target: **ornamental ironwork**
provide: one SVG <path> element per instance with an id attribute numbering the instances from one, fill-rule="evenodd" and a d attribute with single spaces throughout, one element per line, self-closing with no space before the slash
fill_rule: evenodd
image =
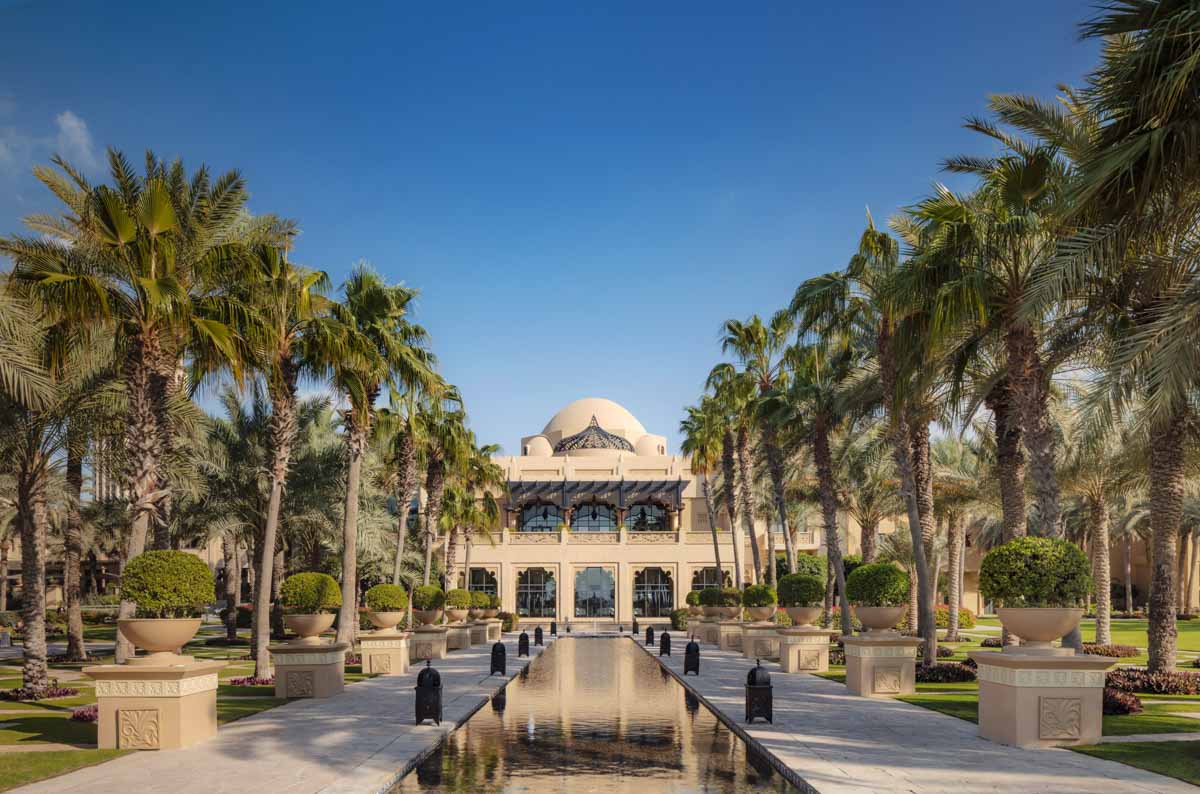
<path id="1" fill-rule="evenodd" d="M 587 427 L 580 432 L 560 440 L 554 450 L 556 454 L 587 449 L 607 449 L 634 452 L 634 447 L 627 439 L 605 430 L 599 424 L 597 418 L 593 415 Z"/>

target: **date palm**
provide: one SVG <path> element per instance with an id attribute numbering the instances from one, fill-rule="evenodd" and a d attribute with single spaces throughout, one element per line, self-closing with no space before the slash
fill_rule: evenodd
<path id="1" fill-rule="evenodd" d="M 682 452 L 689 457 L 691 471 L 699 477 L 713 544 L 715 566 L 719 573 L 722 569 L 717 519 L 712 497 L 711 474 L 719 465 L 722 455 L 722 432 L 720 416 L 715 403 L 711 397 L 703 396 L 698 406 L 689 406 L 685 409 L 687 416 L 680 422 L 680 431 L 683 436 Z M 739 590 L 743 588 L 739 549 L 736 542 L 733 546 L 736 585 Z M 733 528 L 731 516 L 731 537 Z"/>
<path id="2" fill-rule="evenodd" d="M 426 494 L 424 584 L 429 584 L 433 566 L 433 548 L 438 531 L 442 528 L 441 515 L 445 490 L 449 481 L 471 450 L 470 434 L 466 427 L 466 416 L 461 407 L 461 401 L 456 388 L 448 385 L 438 399 L 433 399 L 428 407 L 428 443 L 424 451 L 426 478 L 425 486 Z"/>
<path id="3" fill-rule="evenodd" d="M 882 437 L 883 427 L 878 423 L 859 422 L 857 426 L 843 436 L 834 454 L 836 476 L 844 492 L 842 500 L 846 511 L 858 524 L 861 530 L 860 545 L 863 563 L 872 563 L 876 559 L 879 526 L 886 519 L 904 510 L 886 442 Z"/>

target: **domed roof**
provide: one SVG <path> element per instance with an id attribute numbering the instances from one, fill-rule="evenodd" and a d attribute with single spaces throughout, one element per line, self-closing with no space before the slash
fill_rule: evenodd
<path id="1" fill-rule="evenodd" d="M 561 439 L 555 447 L 555 453 L 565 453 L 583 450 L 613 450 L 634 451 L 633 445 L 626 439 L 602 428 L 598 423 L 597 418 L 593 416 L 588 425 L 583 431 Z"/>
<path id="2" fill-rule="evenodd" d="M 593 418 L 601 428 L 611 433 L 620 436 L 632 444 L 646 434 L 645 428 L 630 412 L 618 403 L 607 399 L 590 397 L 574 401 L 558 411 L 543 429 L 542 434 L 553 439 L 556 433 L 562 439 L 581 432 L 588 426 Z"/>

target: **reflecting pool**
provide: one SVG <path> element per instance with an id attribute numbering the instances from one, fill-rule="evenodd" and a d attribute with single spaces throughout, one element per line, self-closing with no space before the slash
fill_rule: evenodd
<path id="1" fill-rule="evenodd" d="M 652 792 L 795 792 L 794 788 L 725 726 L 628 638 L 561 638 L 457 731 L 426 761 L 400 781 L 393 792 L 637 792 L 641 794 Z"/>

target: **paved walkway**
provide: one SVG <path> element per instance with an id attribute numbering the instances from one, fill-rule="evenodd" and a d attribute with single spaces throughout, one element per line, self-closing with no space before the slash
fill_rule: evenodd
<path id="1" fill-rule="evenodd" d="M 975 724 L 899 701 L 868 699 L 850 695 L 844 685 L 809 674 L 784 674 L 775 663 L 763 662 L 772 675 L 775 724 L 744 725 L 744 682 L 755 662 L 708 644 L 702 644 L 700 675 L 682 678 L 682 646 L 675 656 L 659 658 L 685 685 L 723 715 L 743 737 L 781 762 L 813 790 L 826 794 L 864 794 L 868 792 L 911 792 L 955 794 L 986 792 L 1081 794 L 1109 791 L 1148 793 L 1186 792 L 1195 794 L 1196 788 L 1174 779 L 1062 749 L 1023 750 L 979 739 Z"/>
<path id="2" fill-rule="evenodd" d="M 444 720 L 441 726 L 412 724 L 416 664 L 407 675 L 374 678 L 349 686 L 341 696 L 318 700 L 297 700 L 221 727 L 215 739 L 184 750 L 137 753 L 18 789 L 22 792 L 82 792 L 151 791 L 178 794 L 223 794 L 227 792 L 361 794 L 383 791 L 434 748 L 443 736 L 469 717 L 505 682 L 498 676 L 488 677 L 490 644 L 453 652 L 435 665 L 442 677 Z M 517 635 L 505 635 L 510 679 L 530 660 L 517 658 Z M 545 649 L 532 647 L 534 656 Z"/>

